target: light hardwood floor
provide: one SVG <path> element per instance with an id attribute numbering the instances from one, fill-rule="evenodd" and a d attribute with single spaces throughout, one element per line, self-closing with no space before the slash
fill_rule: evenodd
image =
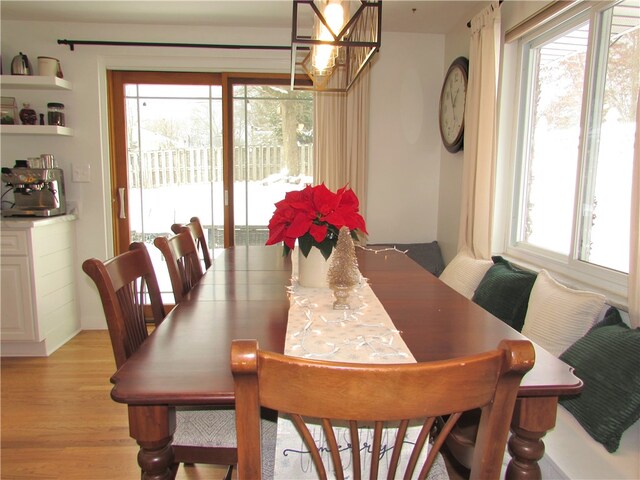
<path id="1" fill-rule="evenodd" d="M 108 331 L 83 331 L 49 357 L 27 358 L 0 358 L 1 370 L 1 411 L 0 480 L 117 480 L 140 479 L 140 472 L 136 459 L 138 448 L 134 440 L 129 437 L 126 407 L 113 401 L 110 397 L 111 386 L 109 379 L 115 370 Z M 186 466 L 180 465 L 176 480 L 222 479 L 227 468 L 208 465 Z M 451 480 L 463 479 L 449 467 Z"/>
<path id="2" fill-rule="evenodd" d="M 140 479 L 140 472 L 136 459 L 138 448 L 134 440 L 129 437 L 126 406 L 114 402 L 110 397 L 111 385 L 108 378 L 116 371 L 107 331 L 83 331 L 47 358 L 1 358 L 1 425 L 0 476 L 3 480 L 50 479 L 80 480 L 97 479 L 111 480 Z M 185 467 L 181 465 L 177 476 L 177 480 L 221 479 L 226 471 L 223 467 L 200 465 Z"/>

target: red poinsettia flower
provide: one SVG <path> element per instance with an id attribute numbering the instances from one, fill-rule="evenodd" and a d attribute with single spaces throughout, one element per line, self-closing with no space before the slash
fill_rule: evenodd
<path id="1" fill-rule="evenodd" d="M 269 223 L 269 237 L 266 243 L 268 245 L 284 242 L 285 254 L 294 249 L 296 239 L 304 255 L 307 255 L 312 246 L 318 247 L 327 259 L 337 241 L 338 233 L 341 227 L 347 226 L 351 232 L 353 236 L 357 238 L 357 231 L 367 233 L 364 219 L 359 212 L 359 202 L 354 192 L 345 186 L 334 193 L 327 188 L 323 183 L 314 187 L 307 185 L 303 190 L 287 192 L 284 199 L 275 204 L 276 209 Z"/>

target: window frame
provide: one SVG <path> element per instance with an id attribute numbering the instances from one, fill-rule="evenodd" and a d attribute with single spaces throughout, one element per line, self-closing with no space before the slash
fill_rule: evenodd
<path id="1" fill-rule="evenodd" d="M 584 230 L 578 216 L 585 213 L 580 205 L 587 190 L 585 180 L 588 159 L 585 150 L 589 148 L 587 141 L 588 130 L 584 127 L 592 124 L 595 82 L 600 73 L 593 68 L 596 54 L 603 54 L 596 44 L 602 37 L 600 20 L 602 12 L 617 4 L 617 0 L 606 2 L 583 2 L 571 8 L 544 24 L 533 29 L 519 39 L 504 45 L 500 91 L 501 95 L 498 146 L 497 187 L 494 208 L 494 250 L 522 266 L 535 270 L 546 269 L 568 286 L 595 291 L 605 294 L 609 303 L 626 309 L 628 292 L 628 274 L 585 262 L 579 259 L 582 238 Z M 531 90 L 524 82 L 531 82 L 530 49 L 535 46 L 585 22 L 591 22 L 588 41 L 587 62 L 583 93 L 577 168 L 572 226 L 572 241 L 567 256 L 517 241 L 520 225 L 520 194 L 525 187 L 527 163 L 524 156 L 531 135 L 523 135 L 524 141 L 520 141 L 520 133 L 527 125 L 526 116 L 529 112 L 529 104 L 527 96 Z"/>

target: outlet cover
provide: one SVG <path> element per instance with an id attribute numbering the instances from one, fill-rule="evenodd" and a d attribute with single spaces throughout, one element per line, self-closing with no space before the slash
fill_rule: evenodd
<path id="1" fill-rule="evenodd" d="M 80 183 L 81 182 L 91 182 L 91 170 L 89 164 L 83 164 L 81 165 L 74 165 L 72 169 L 72 181 Z"/>

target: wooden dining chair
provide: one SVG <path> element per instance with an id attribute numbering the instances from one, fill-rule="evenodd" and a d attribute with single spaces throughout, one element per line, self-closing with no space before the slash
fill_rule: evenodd
<path id="1" fill-rule="evenodd" d="M 135 351 L 141 346 L 148 336 L 147 326 L 144 312 L 146 304 L 150 304 L 153 319 L 156 327 L 161 324 L 165 316 L 163 303 L 152 263 L 145 244 L 136 242 L 131 244 L 128 251 L 104 262 L 94 258 L 83 261 L 82 269 L 94 282 L 98 290 L 105 315 L 115 359 L 116 368 L 120 368 Z M 176 408 L 176 430 L 173 441 L 174 458 L 176 462 L 175 470 L 179 463 L 203 463 L 229 466 L 226 478 L 231 478 L 232 467 L 237 461 L 237 453 L 235 431 L 235 415 L 233 409 L 199 408 L 186 408 Z"/>
<path id="2" fill-rule="evenodd" d="M 190 232 L 186 230 L 169 238 L 162 236 L 154 238 L 154 244 L 161 252 L 166 262 L 176 305 L 180 303 L 184 297 L 203 276 L 203 271 L 199 259 L 196 245 Z"/>
<path id="3" fill-rule="evenodd" d="M 186 229 L 188 229 L 193 237 L 197 247 L 202 253 L 202 258 L 204 262 L 205 270 L 209 268 L 212 264 L 211 256 L 202 225 L 198 217 L 192 217 L 189 223 L 185 224 L 174 223 L 171 227 L 173 233 L 177 234 Z"/>
<path id="4" fill-rule="evenodd" d="M 299 431 L 320 479 L 327 479 L 327 472 L 335 472 L 336 478 L 345 478 L 336 438 L 332 426 L 337 419 L 349 421 L 350 438 L 341 444 L 360 445 L 357 426 L 361 422 L 375 423 L 370 469 L 372 478 L 377 478 L 384 422 L 400 422 L 400 431 L 404 431 L 410 419 L 420 419 L 422 428 L 414 447 L 404 441 L 404 434 L 399 434 L 393 448 L 386 478 L 414 478 L 413 474 L 419 472 L 418 478 L 425 478 L 448 434 L 463 411 L 478 407 L 482 408 L 482 418 L 476 444 L 470 478 L 487 480 L 499 478 L 511 418 L 519 385 L 524 374 L 533 367 L 535 354 L 531 342 L 503 340 L 495 350 L 467 357 L 423 363 L 405 364 L 360 364 L 311 360 L 260 350 L 256 340 L 234 340 L 231 349 L 231 369 L 234 376 L 238 449 L 238 478 L 261 479 L 260 424 L 259 407 L 267 407 L 289 415 Z M 321 419 L 332 465 L 324 465 L 316 443 L 307 426 L 309 418 Z M 423 464 L 415 464 L 437 418 L 450 413 L 448 421 L 434 440 Z M 410 448 L 412 453 L 405 472 L 396 472 L 402 448 Z M 354 478 L 359 479 L 361 470 L 359 448 L 350 455 Z"/>
<path id="5" fill-rule="evenodd" d="M 144 309 L 145 304 L 150 305 L 152 319 L 156 327 L 164 320 L 165 312 L 153 266 L 146 247 L 143 243 L 134 242 L 129 246 L 129 250 L 104 262 L 94 258 L 84 261 L 82 267 L 84 272 L 93 280 L 98 290 L 105 315 L 115 360 L 116 368 L 120 368 L 129 357 L 142 345 L 148 335 Z"/>

